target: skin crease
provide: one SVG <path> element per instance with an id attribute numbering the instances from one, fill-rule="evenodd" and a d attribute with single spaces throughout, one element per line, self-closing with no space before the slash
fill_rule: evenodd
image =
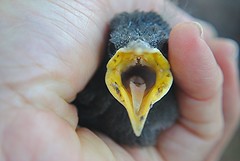
<path id="1" fill-rule="evenodd" d="M 0 5 L 0 76 L 0 97 L 1 103 L 0 110 L 0 160 L 5 161 L 59 161 L 118 160 L 138 161 L 142 160 L 177 161 L 216 161 L 229 141 L 238 123 L 240 110 L 239 93 L 239 85 L 237 71 L 237 47 L 233 41 L 216 37 L 214 29 L 204 23 L 202 36 L 200 27 L 194 23 L 182 23 L 182 22 L 195 20 L 173 5 L 161 0 L 137 1 L 131 0 L 118 1 L 110 0 L 88 1 L 64 1 L 51 0 L 47 1 L 19 0 L 13 1 L 1 0 Z M 104 135 L 92 132 L 84 128 L 76 128 L 78 119 L 75 107 L 69 104 L 74 98 L 78 91 L 82 90 L 95 71 L 101 59 L 108 23 L 114 14 L 123 11 L 133 11 L 137 9 L 146 11 L 153 10 L 168 18 L 170 24 L 174 26 L 169 38 L 169 57 L 176 84 L 181 116 L 178 122 L 170 129 L 164 132 L 159 138 L 158 143 L 155 147 L 141 148 L 131 148 L 118 145 Z"/>

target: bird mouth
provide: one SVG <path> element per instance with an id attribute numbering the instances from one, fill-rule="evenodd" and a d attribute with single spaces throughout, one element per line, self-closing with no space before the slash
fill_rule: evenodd
<path id="1" fill-rule="evenodd" d="M 130 90 L 130 82 L 132 82 L 138 86 L 140 86 L 144 84 L 146 85 L 146 89 L 145 93 L 147 93 L 149 89 L 151 89 L 155 83 L 156 81 L 156 74 L 154 70 L 147 66 L 137 65 L 133 66 L 132 66 L 121 74 L 121 79 L 123 84 L 128 90 L 130 93 L 129 88 Z"/>
<path id="2" fill-rule="evenodd" d="M 126 109 L 134 132 L 136 136 L 140 136 L 142 132 L 147 116 L 150 110 L 154 103 L 158 101 L 167 93 L 170 88 L 172 84 L 173 78 L 170 70 L 170 66 L 167 60 L 157 48 L 152 48 L 147 44 L 141 41 L 133 42 L 125 48 L 120 48 L 115 54 L 109 61 L 107 65 L 107 70 L 106 74 L 105 79 L 106 84 L 110 92 Z"/>
<path id="3" fill-rule="evenodd" d="M 134 109 L 134 113 L 139 114 L 139 112 L 143 99 L 149 91 L 154 85 L 156 81 L 156 73 L 151 68 L 147 66 L 143 66 L 139 64 L 137 64 L 137 65 L 129 67 L 130 68 L 123 72 L 122 72 L 121 76 L 121 80 L 124 87 L 126 88 L 127 92 L 131 94 L 132 104 Z"/>

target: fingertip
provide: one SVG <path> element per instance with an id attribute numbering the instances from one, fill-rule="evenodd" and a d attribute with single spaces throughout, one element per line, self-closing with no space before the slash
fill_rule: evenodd
<path id="1" fill-rule="evenodd" d="M 239 56 L 239 48 L 238 44 L 234 40 L 225 38 L 217 38 L 219 39 L 214 39 L 208 42 L 208 43 L 216 58 L 231 58 L 235 61 L 237 61 Z"/>
<path id="2" fill-rule="evenodd" d="M 203 33 L 203 29 L 201 25 L 199 24 L 201 23 L 193 22 L 182 22 L 184 23 L 180 23 L 174 26 L 170 34 L 170 39 L 171 41 L 181 39 L 185 39 L 186 37 L 189 38 L 188 34 L 189 35 L 196 37 L 201 37 Z M 184 36 L 184 38 L 182 34 L 186 35 Z M 178 38 L 178 39 L 174 39 L 177 38 Z"/>

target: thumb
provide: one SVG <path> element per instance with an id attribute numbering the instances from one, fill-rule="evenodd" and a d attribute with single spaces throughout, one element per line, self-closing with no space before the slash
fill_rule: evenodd
<path id="1" fill-rule="evenodd" d="M 201 137 L 216 137 L 216 133 L 219 133 L 222 128 L 223 124 L 222 109 L 221 110 L 222 102 L 222 88 L 223 78 L 222 73 L 216 61 L 212 52 L 208 46 L 205 42 L 202 37 L 202 31 L 201 26 L 196 23 L 184 23 L 176 26 L 173 30 L 170 36 L 169 44 L 170 46 L 170 61 L 175 79 L 175 81 L 179 89 L 178 92 L 178 99 L 180 107 L 180 112 L 182 117 L 181 122 L 185 126 L 190 130 Z"/>

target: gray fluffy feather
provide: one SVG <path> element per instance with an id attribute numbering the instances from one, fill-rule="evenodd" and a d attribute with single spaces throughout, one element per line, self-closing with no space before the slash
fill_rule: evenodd
<path id="1" fill-rule="evenodd" d="M 130 14 L 125 12 L 114 17 L 115 18 L 111 21 L 110 28 L 110 45 L 112 45 L 110 49 L 116 49 L 114 50 L 110 50 L 108 54 L 115 55 L 115 50 L 123 47 L 127 46 L 128 43 L 132 41 L 141 40 L 145 42 L 147 42 L 153 47 L 158 48 L 161 52 L 165 52 L 167 43 L 169 36 L 170 29 L 168 24 L 157 14 L 154 12 L 147 12 L 149 13 L 134 11 L 136 12 L 134 12 Z"/>

